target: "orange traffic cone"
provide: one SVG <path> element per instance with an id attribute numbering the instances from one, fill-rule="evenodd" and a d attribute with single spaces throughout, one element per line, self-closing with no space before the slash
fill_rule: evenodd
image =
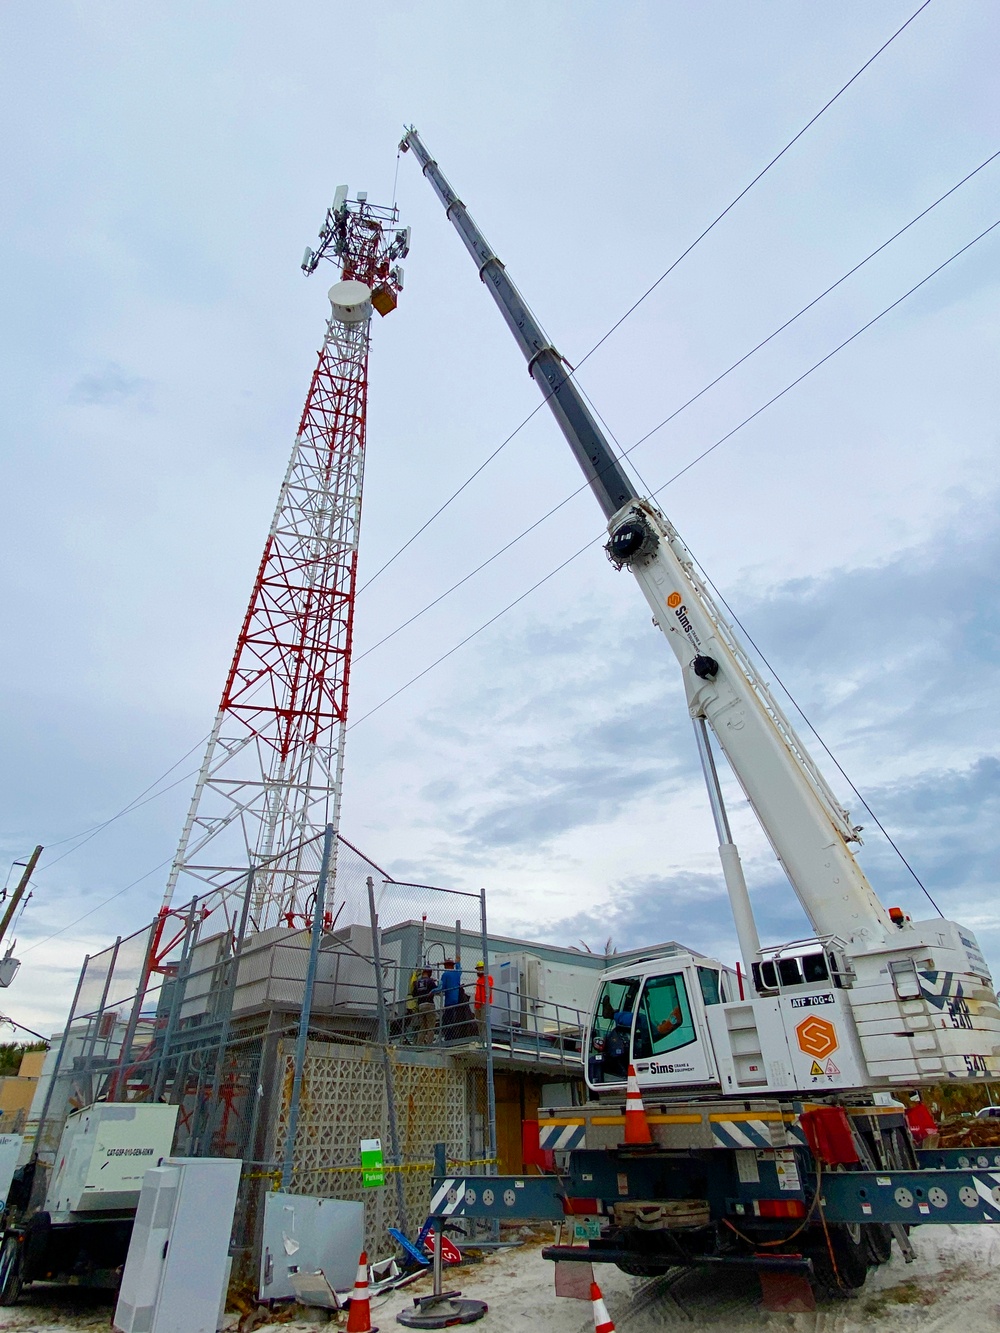
<path id="1" fill-rule="evenodd" d="M 596 1282 L 592 1282 L 590 1288 L 594 1319 L 595 1333 L 615 1333 L 615 1326 L 610 1317 L 599 1286 Z"/>
<path id="2" fill-rule="evenodd" d="M 653 1140 L 640 1093 L 634 1065 L 629 1064 L 628 1069 L 624 1123 L 625 1127 L 624 1142 L 628 1144 L 651 1144 Z"/>
<path id="3" fill-rule="evenodd" d="M 368 1291 L 368 1268 L 367 1253 L 363 1251 L 360 1256 L 358 1270 L 352 1295 L 350 1299 L 347 1327 L 347 1333 L 378 1333 L 378 1329 L 371 1324 L 370 1303 Z"/>

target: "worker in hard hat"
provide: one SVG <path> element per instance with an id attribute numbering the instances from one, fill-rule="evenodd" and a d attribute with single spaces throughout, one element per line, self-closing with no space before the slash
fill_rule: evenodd
<path id="1" fill-rule="evenodd" d="M 416 1022 L 414 1026 L 415 1044 L 428 1046 L 434 1042 L 436 1021 L 436 1013 L 434 997 L 440 989 L 434 980 L 431 967 L 423 967 L 411 986 L 411 996 L 415 1004 Z"/>
<path id="2" fill-rule="evenodd" d="M 484 961 L 480 960 L 476 965 L 476 981 L 474 995 L 474 1009 L 479 1031 L 479 1037 L 484 1043 L 488 1040 L 489 1028 L 489 1007 L 493 1002 L 493 977 L 486 973 Z"/>

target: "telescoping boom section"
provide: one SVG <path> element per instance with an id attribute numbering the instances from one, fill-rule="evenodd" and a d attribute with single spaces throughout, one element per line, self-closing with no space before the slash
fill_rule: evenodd
<path id="1" fill-rule="evenodd" d="M 624 1045 L 645 1088 L 718 1089 L 723 1093 L 839 1090 L 993 1077 L 1000 1073 L 1000 1010 L 985 960 L 972 931 L 940 917 L 918 922 L 883 906 L 855 857 L 860 831 L 837 799 L 718 605 L 675 527 L 653 502 L 637 493 L 575 383 L 574 377 L 456 193 L 412 127 L 400 144 L 415 157 L 445 208 L 518 345 L 608 522 L 607 554 L 615 567 L 632 573 L 680 667 L 718 836 L 720 857 L 745 969 L 745 979 L 705 960 L 656 959 L 620 978 L 607 977 L 588 1036 L 588 1078 L 595 1089 L 620 1091 L 625 1073 L 606 1053 Z M 737 848 L 733 842 L 715 766 L 713 741 L 729 763 L 815 932 L 815 938 L 775 947 L 761 947 Z M 658 1018 L 670 992 L 679 1002 Z"/>

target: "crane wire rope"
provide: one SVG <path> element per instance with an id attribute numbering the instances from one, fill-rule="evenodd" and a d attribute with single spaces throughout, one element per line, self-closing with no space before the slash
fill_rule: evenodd
<path id="1" fill-rule="evenodd" d="M 939 916 L 944 918 L 943 912 L 910 862 L 886 828 L 877 814 L 850 777 L 796 697 L 782 679 L 692 551 L 686 543 L 688 551 L 699 570 L 700 575 L 712 590 L 733 622 L 738 627 L 760 661 L 777 683 L 787 699 L 881 832 L 883 836 Z M 587 397 L 588 402 L 613 440 L 614 434 L 591 400 Z"/>
<path id="2" fill-rule="evenodd" d="M 793 706 L 821 747 L 877 827 L 939 916 L 944 917 L 944 913 L 910 862 L 884 825 L 865 797 L 855 784 L 801 705 L 775 669 L 713 581 L 699 564 L 700 572 L 732 620 L 736 624 L 751 647 Z"/>
<path id="3" fill-rule="evenodd" d="M 575 367 L 570 367 L 570 377 L 574 377 L 579 369 L 621 326 L 635 311 L 810 129 L 929 5 L 932 0 L 924 0 L 911 15 L 798 131 L 688 245 L 586 353 Z M 547 392 L 536 406 L 436 510 L 428 518 L 358 589 L 358 596 L 374 583 L 451 505 L 537 414 L 556 390 L 552 389 Z"/>
<path id="4" fill-rule="evenodd" d="M 1000 226 L 999 218 L 939 265 L 922 279 L 763 404 L 725 435 L 704 450 L 659 487 L 648 493 L 654 498 L 734 435 L 902 303 L 973 246 Z M 764 664 L 880 830 L 888 843 L 938 914 L 943 917 L 942 911 L 901 849 L 844 769 L 814 725 L 710 579 L 706 579 Z M 605 539 L 603 532 L 575 552 L 472 632 L 351 724 L 348 730 L 360 724 L 425 676 L 591 548 Z"/>
<path id="5" fill-rule="evenodd" d="M 392 201 L 391 208 L 395 211 L 396 204 L 397 190 L 399 167 L 402 154 L 402 150 L 400 146 L 397 150 L 392 192 Z"/>
<path id="6" fill-rule="evenodd" d="M 623 449 L 581 382 L 577 381 L 582 394 L 618 449 L 620 460 L 628 459 L 645 491 L 651 490 L 630 456 L 653 436 L 676 418 L 792 325 L 985 168 L 1000 157 L 999 149 L 987 158 L 826 288 L 720 373 L 627 448 Z M 584 482 L 456 582 L 371 645 L 353 657 L 353 663 L 357 664 L 411 625 L 503 555 L 588 488 L 588 482 Z"/>
<path id="7" fill-rule="evenodd" d="M 1000 219 L 997 219 L 879 313 L 868 321 L 718 440 L 704 450 L 650 494 L 655 497 L 775 403 L 874 325 L 975 245 L 1000 226 Z M 347 726 L 348 732 L 375 714 L 486 630 L 587 551 L 604 540 L 606 534 L 602 531 L 555 567 L 457 643 L 361 716 Z M 116 899 L 171 862 L 171 856 L 58 931 L 27 947 L 23 952 L 27 953 L 63 933 Z M 860 795 L 859 799 L 882 829 L 881 824 Z M 911 869 L 919 885 L 919 879 Z"/>
<path id="8" fill-rule="evenodd" d="M 944 917 L 943 912 L 910 862 L 844 768 L 788 686 L 784 682 L 714 582 L 691 550 L 690 546 L 684 543 L 702 578 L 710 587 L 735 625 L 739 628 L 759 660 L 777 683 L 787 699 L 879 829 L 890 846 L 939 916 Z M 610 435 L 615 440 L 613 432 L 588 396 L 587 401 Z M 648 491 L 648 486 L 643 482 L 644 488 Z"/>

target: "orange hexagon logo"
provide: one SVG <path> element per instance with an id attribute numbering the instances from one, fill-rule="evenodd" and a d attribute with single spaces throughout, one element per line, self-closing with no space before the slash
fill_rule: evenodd
<path id="1" fill-rule="evenodd" d="M 671 608 L 675 608 L 680 605 L 682 598 L 679 592 L 673 591 L 667 596 L 667 605 Z"/>
<path id="2" fill-rule="evenodd" d="M 834 1025 L 824 1018 L 814 1016 L 806 1019 L 797 1025 L 795 1029 L 799 1046 L 802 1051 L 818 1060 L 826 1059 L 837 1049 L 839 1044 Z"/>

